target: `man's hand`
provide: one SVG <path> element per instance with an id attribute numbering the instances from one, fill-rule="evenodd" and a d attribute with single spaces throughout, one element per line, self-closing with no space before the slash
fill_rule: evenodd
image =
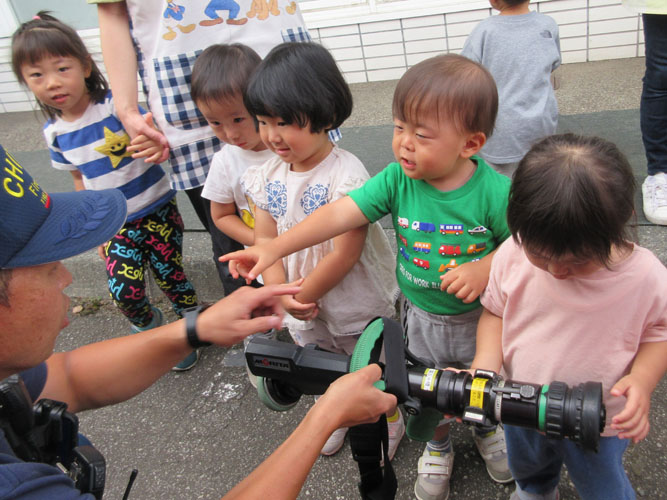
<path id="1" fill-rule="evenodd" d="M 260 288 L 243 287 L 214 304 L 201 314 L 197 322 L 197 328 L 200 339 L 222 346 L 232 346 L 251 334 L 280 328 L 282 324 L 283 310 L 280 304 L 280 295 L 294 295 L 300 291 L 299 287 L 287 285 L 268 285 Z"/>
<path id="2" fill-rule="evenodd" d="M 275 255 L 271 252 L 271 243 L 256 245 L 246 249 L 226 254 L 219 258 L 219 262 L 229 262 L 229 271 L 235 279 L 241 276 L 245 278 L 247 283 L 251 282 L 255 279 L 266 269 L 276 262 L 280 257 Z"/>
<path id="3" fill-rule="evenodd" d="M 397 404 L 396 396 L 379 390 L 372 384 L 380 379 L 382 371 L 378 364 L 372 364 L 352 373 L 347 374 L 333 382 L 322 397 L 318 399 L 312 410 L 319 411 L 333 419 L 333 429 L 344 427 L 349 427 L 362 424 L 376 422 L 380 416 L 395 408 Z"/>
<path id="4" fill-rule="evenodd" d="M 371 385 L 381 377 L 381 369 L 376 363 L 353 373 L 347 374 L 332 383 L 322 397 L 317 401 L 297 428 L 280 447 L 244 480 L 224 497 L 227 500 L 266 498 L 277 499 L 296 499 L 304 482 L 323 445 L 332 432 L 341 427 L 347 427 L 377 421 L 380 416 L 396 407 L 397 401 L 395 396 L 381 391 Z"/>

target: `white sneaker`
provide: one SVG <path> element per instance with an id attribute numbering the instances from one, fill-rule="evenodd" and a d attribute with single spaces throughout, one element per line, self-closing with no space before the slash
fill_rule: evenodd
<path id="1" fill-rule="evenodd" d="M 472 429 L 473 437 L 478 450 L 486 465 L 487 471 L 491 478 L 498 483 L 508 483 L 514 480 L 509 469 L 507 455 L 504 431 L 500 423 L 495 430 L 483 437 L 477 436 L 475 429 Z"/>
<path id="2" fill-rule="evenodd" d="M 344 427 L 338 429 L 334 431 L 325 444 L 322 449 L 320 453 L 322 455 L 329 456 L 334 454 L 340 450 L 344 443 L 345 437 L 349 428 Z"/>
<path id="3" fill-rule="evenodd" d="M 393 460 L 399 444 L 405 433 L 405 425 L 401 410 L 397 408 L 398 418 L 395 422 L 387 422 L 388 430 L 388 451 L 389 461 Z M 384 461 L 382 458 L 380 466 L 384 466 Z"/>
<path id="4" fill-rule="evenodd" d="M 449 484 L 452 472 L 454 456 L 453 451 L 443 454 L 439 452 L 430 452 L 426 447 L 421 458 L 420 456 L 418 467 L 418 476 L 414 488 L 415 497 L 419 500 L 447 500 L 449 496 L 450 488 Z"/>
<path id="5" fill-rule="evenodd" d="M 643 207 L 645 217 L 651 222 L 658 225 L 667 225 L 667 174 L 661 172 L 654 175 L 647 176 L 642 185 Z"/>

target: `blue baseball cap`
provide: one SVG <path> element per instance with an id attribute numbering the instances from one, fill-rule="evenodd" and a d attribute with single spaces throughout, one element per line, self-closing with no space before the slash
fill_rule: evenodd
<path id="1" fill-rule="evenodd" d="M 127 211 L 125 196 L 118 190 L 85 191 L 48 194 L 37 184 L 26 170 L 0 145 L 0 268 L 6 269 L 31 266 L 54 262 L 83 253 L 107 241 L 116 234 L 125 222 Z"/>

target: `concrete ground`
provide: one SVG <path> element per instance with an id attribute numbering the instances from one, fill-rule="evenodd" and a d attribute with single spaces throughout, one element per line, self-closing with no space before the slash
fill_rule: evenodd
<path id="1" fill-rule="evenodd" d="M 305 396 L 291 412 L 273 413 L 260 402 L 246 376 L 239 349 L 208 348 L 192 372 L 168 374 L 147 391 L 126 403 L 81 414 L 81 429 L 105 454 L 108 468 L 106 498 L 121 498 L 132 468 L 139 471 L 130 499 L 219 498 L 258 464 L 288 436 L 313 402 Z M 600 135 L 618 143 L 629 157 L 640 184 L 646 171 L 638 122 L 638 109 L 644 60 L 640 58 L 566 65 L 560 69 L 560 87 L 557 93 L 561 115 L 560 130 Z M 71 325 L 61 335 L 56 349 L 63 350 L 110 337 L 129 334 L 128 324 L 108 301 L 103 268 L 93 251 L 65 262 L 74 274 L 74 283 L 69 290 L 73 306 L 82 305 L 82 312 L 72 315 Z M 345 125 L 341 146 L 357 154 L 374 174 L 391 160 L 391 97 L 396 81 L 352 85 L 356 109 Z M 624 463 L 639 497 L 649 499 L 664 498 L 667 487 L 667 460 L 664 449 L 667 435 L 667 382 L 663 380 L 654 393 L 649 438 L 628 450 Z M 28 169 L 48 192 L 71 190 L 69 175 L 51 169 L 40 129 L 39 113 L 0 114 L 0 142 Z M 489 478 L 465 426 L 458 425 L 452 432 L 456 455 L 450 499 L 507 499 L 514 486 L 494 484 Z M 318 460 L 305 485 L 299 499 L 357 499 L 358 472 L 347 445 L 335 456 Z M 178 199 L 187 227 L 184 241 L 186 270 L 203 300 L 215 300 L 222 295 L 210 254 L 210 243 L 184 197 Z M 413 499 L 412 488 L 423 444 L 404 439 L 393 462 L 399 484 L 397 499 Z M 667 231 L 646 221 L 638 204 L 635 228 L 640 242 L 667 264 Z M 560 484 L 561 499 L 567 500 L 578 498 L 566 474 Z M 165 311 L 169 306 L 153 286 L 151 295 Z"/>

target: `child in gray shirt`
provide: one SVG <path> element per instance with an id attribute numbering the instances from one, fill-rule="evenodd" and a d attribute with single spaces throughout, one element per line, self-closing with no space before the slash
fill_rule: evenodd
<path id="1" fill-rule="evenodd" d="M 558 117 L 558 109 L 550 75 L 561 63 L 558 25 L 551 17 L 529 10 L 529 0 L 490 0 L 490 5 L 501 13 L 484 20 L 477 25 L 464 44 L 462 54 L 486 67 L 495 79 L 499 95 L 499 107 L 494 132 L 479 154 L 498 172 L 511 177 L 517 165 L 534 142 L 556 132 Z"/>

